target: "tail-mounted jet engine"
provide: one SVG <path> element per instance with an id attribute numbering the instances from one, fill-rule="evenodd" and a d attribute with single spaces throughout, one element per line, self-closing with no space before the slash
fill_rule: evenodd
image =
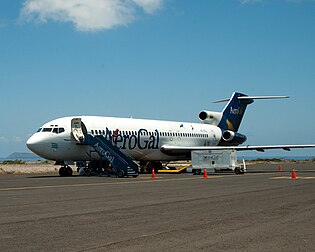
<path id="1" fill-rule="evenodd" d="M 225 130 L 222 134 L 222 139 L 221 144 L 223 142 L 227 145 L 238 145 L 244 143 L 247 139 L 247 137 L 245 135 L 228 130 Z"/>
<path id="2" fill-rule="evenodd" d="M 219 123 L 222 117 L 222 113 L 220 112 L 215 112 L 203 110 L 199 114 L 199 119 L 204 122 L 204 123 L 213 125 L 217 126 Z"/>
<path id="3" fill-rule="evenodd" d="M 231 146 L 236 146 L 243 143 L 247 140 L 247 136 L 235 132 L 230 130 L 226 130 L 222 132 L 222 138 L 220 142 L 220 145 Z M 218 126 L 222 118 L 222 112 L 215 112 L 203 110 L 199 114 L 199 119 L 204 122 L 204 123 L 213 125 Z"/>

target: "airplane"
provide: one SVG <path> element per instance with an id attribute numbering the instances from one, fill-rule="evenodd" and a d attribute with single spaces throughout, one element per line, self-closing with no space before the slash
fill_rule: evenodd
<path id="1" fill-rule="evenodd" d="M 280 149 L 289 150 L 293 148 L 314 148 L 315 145 L 260 145 L 255 146 L 241 145 L 247 140 L 246 136 L 238 132 L 239 127 L 247 106 L 258 99 L 273 99 L 288 98 L 288 96 L 249 96 L 235 91 L 229 99 L 220 100 L 215 102 L 228 102 L 221 112 L 214 112 L 203 109 L 199 114 L 200 123 L 126 118 L 98 116 L 72 116 L 59 118 L 46 123 L 37 130 L 27 141 L 26 145 L 34 153 L 46 159 L 56 161 L 62 165 L 58 172 L 62 176 L 72 175 L 72 169 L 68 164 L 81 161 L 86 162 L 90 160 L 90 164 L 98 165 L 98 161 L 104 159 L 99 151 L 104 152 L 107 164 L 112 162 L 114 158 L 95 143 L 96 151 L 84 140 L 90 135 L 95 137 L 101 136 L 115 146 L 116 152 L 120 152 L 135 161 L 139 161 L 141 165 L 146 164 L 151 168 L 153 163 L 160 166 L 162 161 L 190 160 L 191 152 L 197 150 L 252 150 L 263 151 L 267 149 Z"/>

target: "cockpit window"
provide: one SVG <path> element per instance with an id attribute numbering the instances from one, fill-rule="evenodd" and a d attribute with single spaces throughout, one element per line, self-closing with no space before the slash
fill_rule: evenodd
<path id="1" fill-rule="evenodd" d="M 37 132 L 41 132 L 42 128 L 39 128 Z"/>
<path id="2" fill-rule="evenodd" d="M 53 134 L 54 133 L 58 134 L 63 132 L 66 130 L 63 128 L 54 128 L 53 130 Z"/>
<path id="3" fill-rule="evenodd" d="M 43 128 L 42 132 L 51 132 L 52 130 L 52 128 Z"/>

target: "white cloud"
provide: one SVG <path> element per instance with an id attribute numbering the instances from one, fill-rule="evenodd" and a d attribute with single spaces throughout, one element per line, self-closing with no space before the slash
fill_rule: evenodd
<path id="1" fill-rule="evenodd" d="M 132 0 L 135 4 L 142 8 L 145 12 L 151 14 L 161 7 L 162 3 L 162 1 L 158 0 Z"/>
<path id="2" fill-rule="evenodd" d="M 26 0 L 21 11 L 21 18 L 29 21 L 44 22 L 51 20 L 63 22 L 72 22 L 78 31 L 96 31 L 108 29 L 118 26 L 126 25 L 134 20 L 138 9 L 143 9 L 144 13 L 152 14 L 161 7 L 164 0 Z"/>

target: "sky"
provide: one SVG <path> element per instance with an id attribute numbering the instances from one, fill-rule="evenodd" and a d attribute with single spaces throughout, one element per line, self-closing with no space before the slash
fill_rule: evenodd
<path id="1" fill-rule="evenodd" d="M 0 85 L 1 89 L 0 108 L 1 113 L 0 142 L 0 157 L 5 157 L 14 152 L 28 152 L 25 142 L 42 124 L 55 118 L 74 115 L 97 115 L 199 122 L 198 115 L 201 110 L 222 111 L 224 104 L 213 104 L 215 100 L 229 98 L 235 90 L 250 95 L 289 95 L 289 99 L 256 101 L 247 108 L 239 132 L 248 136 L 248 145 L 285 144 L 314 144 L 315 72 L 315 0 L 81 0 L 1 0 L 0 5 Z M 287 152 L 270 150 L 263 154 L 251 151 L 239 155 L 282 155 L 315 156 L 315 148 Z"/>

